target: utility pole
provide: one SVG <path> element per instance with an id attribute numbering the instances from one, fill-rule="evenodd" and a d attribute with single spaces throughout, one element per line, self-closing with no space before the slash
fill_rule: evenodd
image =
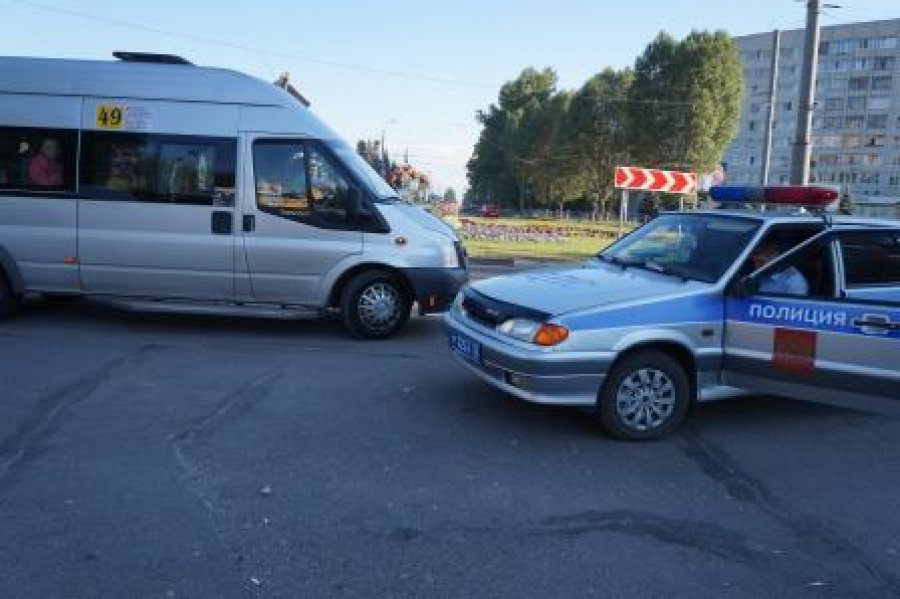
<path id="1" fill-rule="evenodd" d="M 777 97 L 777 84 L 779 71 L 780 37 L 780 30 L 773 30 L 773 40 L 771 64 L 771 70 L 770 87 L 768 105 L 768 114 L 766 127 L 762 161 L 762 185 L 768 185 L 770 168 L 773 131 Z"/>
<path id="2" fill-rule="evenodd" d="M 797 134 L 793 150 L 791 169 L 791 185 L 808 185 L 810 170 L 811 142 L 811 133 L 815 100 L 816 72 L 817 68 L 820 31 L 819 21 L 822 8 L 822 0 L 807 0 L 807 21 L 805 35 L 804 63 L 802 72 L 800 105 L 798 109 Z"/>

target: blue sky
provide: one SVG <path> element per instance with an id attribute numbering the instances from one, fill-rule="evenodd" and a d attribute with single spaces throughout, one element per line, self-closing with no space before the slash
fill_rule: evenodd
<path id="1" fill-rule="evenodd" d="M 723 29 L 734 35 L 803 27 L 805 4 L 794 0 L 616 0 L 390 0 L 374 1 L 352 0 L 226 2 L 155 0 L 151 3 L 109 0 L 0 0 L 3 21 L 0 54 L 81 58 L 108 58 L 114 49 L 177 53 L 198 64 L 234 68 L 271 80 L 280 72 L 289 71 L 293 82 L 313 103 L 313 109 L 350 141 L 385 134 L 389 150 L 399 158 L 408 147 L 411 161 L 431 173 L 438 189 L 450 185 L 462 190 L 465 185 L 465 164 L 478 133 L 473 113 L 494 101 L 500 85 L 529 65 L 555 67 L 563 87 L 575 88 L 604 66 L 626 67 L 661 28 L 681 37 L 693 29 Z M 827 10 L 824 25 L 900 17 L 898 0 L 835 0 L 843 8 Z"/>

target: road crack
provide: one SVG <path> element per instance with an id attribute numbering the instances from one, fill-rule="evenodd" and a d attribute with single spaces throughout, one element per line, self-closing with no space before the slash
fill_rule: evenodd
<path id="1" fill-rule="evenodd" d="M 692 461 L 710 478 L 725 488 L 729 495 L 737 500 L 751 505 L 774 520 L 794 537 L 802 551 L 817 561 L 825 560 L 852 564 L 865 573 L 884 590 L 895 596 L 900 596 L 900 575 L 882 567 L 861 548 L 845 538 L 827 522 L 798 510 L 777 497 L 762 480 L 745 471 L 737 461 L 724 449 L 705 437 L 695 427 L 687 426 L 677 437 L 686 456 Z M 849 581 L 842 581 L 849 587 L 854 587 Z"/>
<path id="2" fill-rule="evenodd" d="M 52 433 L 61 414 L 94 395 L 99 389 L 125 370 L 141 363 L 148 354 L 160 348 L 152 344 L 145 344 L 133 352 L 110 361 L 88 374 L 42 397 L 20 425 L 8 436 L 0 440 L 0 493 L 13 486 L 19 479 L 20 475 L 34 459 L 44 453 L 43 443 Z"/>

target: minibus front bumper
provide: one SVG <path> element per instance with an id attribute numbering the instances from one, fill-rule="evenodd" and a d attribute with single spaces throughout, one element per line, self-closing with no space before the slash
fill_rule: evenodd
<path id="1" fill-rule="evenodd" d="M 458 292 L 469 281 L 469 274 L 467 268 L 424 267 L 404 269 L 404 273 L 407 277 L 414 291 L 420 314 L 443 312 L 449 309 Z"/>

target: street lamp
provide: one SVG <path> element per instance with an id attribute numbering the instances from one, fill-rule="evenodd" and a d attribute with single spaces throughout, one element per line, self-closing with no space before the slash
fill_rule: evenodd
<path id="1" fill-rule="evenodd" d="M 381 131 L 381 146 L 382 158 L 387 158 L 387 152 L 385 142 L 385 136 L 387 127 L 393 124 L 397 124 L 399 121 L 395 118 L 391 118 L 382 126 Z M 387 160 L 382 160 L 382 177 L 386 177 L 388 173 L 387 172 L 388 167 Z"/>

